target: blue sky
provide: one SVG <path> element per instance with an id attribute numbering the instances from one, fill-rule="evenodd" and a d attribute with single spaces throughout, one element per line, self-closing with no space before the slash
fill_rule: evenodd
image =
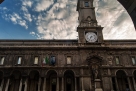
<path id="1" fill-rule="evenodd" d="M 6 0 L 1 4 L 0 5 L 0 33 L 0 39 L 77 39 L 77 34 L 76 29 L 78 25 L 78 13 L 76 9 L 77 0 Z M 136 32 L 134 28 L 134 26 L 130 17 L 127 13 L 125 9 L 116 1 L 118 0 L 94 0 L 94 4 L 98 23 L 103 27 L 104 27 L 103 32 L 104 39 L 136 39 Z"/>

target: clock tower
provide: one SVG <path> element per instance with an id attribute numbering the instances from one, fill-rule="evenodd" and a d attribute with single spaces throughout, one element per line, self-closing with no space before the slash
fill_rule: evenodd
<path id="1" fill-rule="evenodd" d="M 93 6 L 93 0 L 78 0 L 77 6 L 77 10 L 79 14 L 78 21 L 79 19 L 79 26 L 77 27 L 78 37 L 79 35 L 78 43 L 101 43 L 103 42 L 103 38 L 102 31 L 103 27 L 102 27 L 98 25 L 97 26 L 97 22 L 95 14 L 95 10 L 94 10 L 95 8 Z"/>

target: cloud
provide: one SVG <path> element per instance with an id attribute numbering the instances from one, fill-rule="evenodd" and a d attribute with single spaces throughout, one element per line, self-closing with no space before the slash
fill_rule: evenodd
<path id="1" fill-rule="evenodd" d="M 41 12 L 37 17 L 38 17 L 36 20 L 37 30 L 39 34 L 39 37 L 37 38 L 46 39 L 50 38 L 63 39 L 77 39 L 77 34 L 76 29 L 78 25 L 78 12 L 76 11 L 76 7 L 77 1 L 63 0 L 57 0 L 57 2 L 49 1 L 43 1 L 43 0 L 37 4 L 36 9 L 39 12 Z M 131 20 L 128 16 L 125 10 L 117 1 L 109 0 L 96 0 L 94 1 L 94 5 L 96 8 L 96 15 L 99 25 L 101 25 L 104 27 L 103 32 L 104 38 L 107 39 L 119 39 L 124 38 L 124 39 L 129 38 L 131 37 L 126 37 L 126 36 L 128 28 L 132 30 L 130 31 L 134 31 L 134 27 L 130 28 L 130 24 L 132 24 L 133 25 Z M 46 3 L 50 3 L 49 4 L 44 6 L 42 5 Z M 124 27 L 122 27 L 126 25 L 126 24 L 129 26 Z M 48 10 L 44 12 L 42 12 L 44 10 Z M 129 35 L 127 35 L 127 36 L 131 36 Z M 123 23 L 124 22 L 126 23 Z"/>
<path id="2" fill-rule="evenodd" d="M 77 40 L 77 34 L 76 29 L 77 25 L 78 13 L 76 11 L 76 4 L 75 6 L 76 1 L 74 1 L 72 2 L 67 0 L 64 2 L 60 0 L 59 0 L 53 4 L 53 7 L 50 3 L 50 6 L 47 6 L 51 8 L 46 12 L 42 13 L 39 14 L 36 22 L 38 33 L 40 33 L 40 34 L 39 38 L 44 39 L 53 39 L 51 38 L 60 39 L 74 39 L 76 38 Z M 48 8 L 43 8 L 46 9 Z M 42 6 L 41 4 L 40 6 Z"/>
<path id="3" fill-rule="evenodd" d="M 24 20 L 16 13 L 12 13 L 14 14 L 9 14 L 8 16 L 10 21 L 11 20 L 14 24 L 18 24 L 26 28 L 27 30 L 28 27 L 25 20 Z"/>
<path id="4" fill-rule="evenodd" d="M 7 10 L 7 7 L 3 7 L 3 10 Z"/>
<path id="5" fill-rule="evenodd" d="M 37 4 L 35 8 L 35 10 L 39 12 L 42 11 L 47 10 L 54 2 L 54 0 L 40 0 Z"/>
<path id="6" fill-rule="evenodd" d="M 30 35 L 34 36 L 39 39 L 53 39 L 51 38 L 60 39 L 77 39 L 78 34 L 77 34 L 76 30 L 78 25 L 78 13 L 76 10 L 77 0 L 21 0 L 22 2 L 20 6 L 16 7 L 22 10 L 20 11 L 22 12 L 11 9 L 7 7 L 0 7 L 1 12 L 0 12 L 2 16 L 5 20 L 10 21 L 21 26 L 22 26 L 27 29 L 28 27 L 32 27 L 37 30 L 36 31 L 30 32 Z M 96 17 L 99 25 L 102 25 L 100 26 L 104 27 L 103 32 L 104 38 L 107 39 L 117 39 L 136 38 L 136 33 L 131 19 L 124 8 L 120 4 L 118 1 L 114 0 L 94 0 L 94 4 L 96 13 Z M 11 13 L 11 11 L 13 12 L 15 13 Z"/>
<path id="7" fill-rule="evenodd" d="M 31 14 L 27 13 L 24 13 L 24 18 L 30 22 L 32 21 Z"/>
<path id="8" fill-rule="evenodd" d="M 96 14 L 97 20 L 99 24 L 100 25 L 104 27 L 103 32 L 104 38 L 107 39 L 132 39 L 136 38 L 135 36 L 136 34 L 132 21 L 126 10 L 120 5 L 120 3 L 115 0 L 96 0 L 94 1 L 94 5 L 96 8 Z M 132 33 L 127 33 L 130 32 Z"/>
<path id="9" fill-rule="evenodd" d="M 31 35 L 35 35 L 35 32 L 31 31 L 33 32 L 30 32 Z"/>
<path id="10" fill-rule="evenodd" d="M 23 17 L 30 22 L 32 22 L 32 18 L 31 15 L 28 10 L 26 6 L 22 6 L 21 9 L 23 12 L 24 17 L 23 15 Z"/>
<path id="11" fill-rule="evenodd" d="M 24 6 L 31 7 L 33 3 L 33 1 L 29 0 L 22 0 L 22 5 Z"/>

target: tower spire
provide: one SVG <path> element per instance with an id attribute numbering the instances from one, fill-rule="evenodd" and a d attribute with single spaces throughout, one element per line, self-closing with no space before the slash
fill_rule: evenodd
<path id="1" fill-rule="evenodd" d="M 78 0 L 77 9 L 77 10 L 79 14 L 79 26 L 82 27 L 88 27 L 97 26 L 97 22 L 95 14 L 95 8 L 93 6 L 93 1 L 95 0 Z"/>

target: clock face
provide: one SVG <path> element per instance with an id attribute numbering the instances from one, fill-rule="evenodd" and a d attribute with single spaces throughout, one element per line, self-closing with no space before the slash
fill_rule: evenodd
<path id="1" fill-rule="evenodd" d="M 86 41 L 91 42 L 96 42 L 97 40 L 98 39 L 96 34 L 92 32 L 87 32 L 85 36 Z"/>

